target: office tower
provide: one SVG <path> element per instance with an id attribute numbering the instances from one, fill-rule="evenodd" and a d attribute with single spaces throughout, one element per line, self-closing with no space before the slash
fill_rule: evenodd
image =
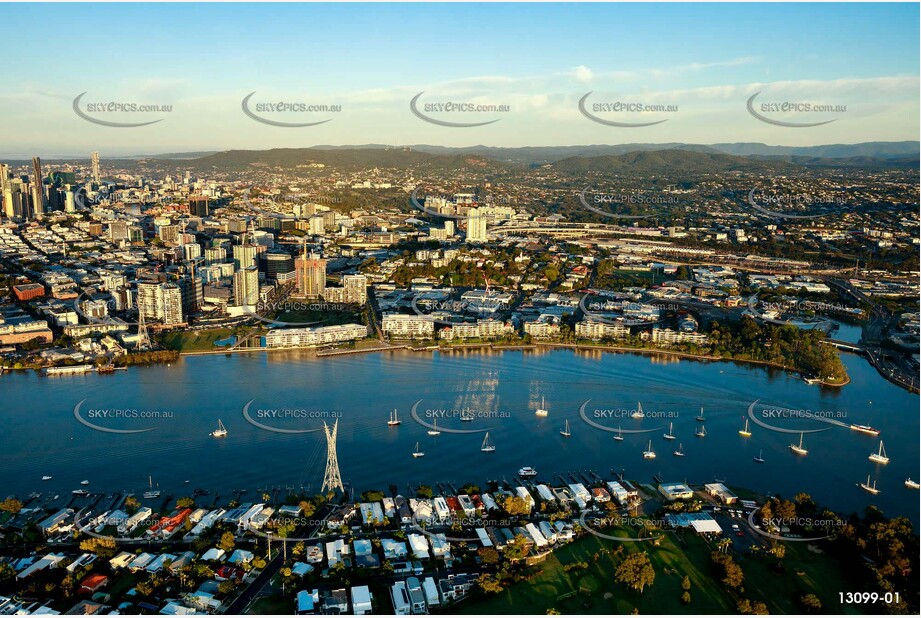
<path id="1" fill-rule="evenodd" d="M 163 303 L 163 313 L 162 320 L 164 324 L 183 324 L 182 291 L 178 285 L 168 283 L 162 285 Z"/>
<path id="2" fill-rule="evenodd" d="M 204 302 L 204 295 L 203 284 L 200 278 L 194 276 L 194 267 L 189 276 L 180 278 L 177 283 L 181 291 L 182 305 L 182 309 L 185 314 L 189 314 L 197 312 L 202 306 Z"/>
<path id="3" fill-rule="evenodd" d="M 189 199 L 189 211 L 192 216 L 201 217 L 205 217 L 209 216 L 209 199 L 205 196 L 191 196 Z"/>
<path id="4" fill-rule="evenodd" d="M 100 175 L 99 154 L 96 150 L 91 153 L 92 181 L 98 185 L 100 182 Z"/>
<path id="5" fill-rule="evenodd" d="M 76 213 L 75 193 L 69 189 L 69 186 L 64 195 L 65 197 L 64 209 L 65 213 Z"/>
<path id="6" fill-rule="evenodd" d="M 251 266 L 235 272 L 233 278 L 233 287 L 235 304 L 239 306 L 244 306 L 253 307 L 257 304 L 259 297 L 259 287 L 258 270 L 256 266 Z"/>
<path id="7" fill-rule="evenodd" d="M 9 165 L 0 163 L 0 195 L 4 195 L 9 188 L 10 190 L 10 181 L 11 179 Z"/>
<path id="8" fill-rule="evenodd" d="M 257 246 L 252 244 L 233 245 L 233 254 L 235 269 L 239 270 L 247 268 L 252 266 L 256 266 L 257 261 Z"/>
<path id="9" fill-rule="evenodd" d="M 467 231 L 466 242 L 471 243 L 482 243 L 487 241 L 487 233 L 486 216 L 477 208 L 469 208 L 467 215 Z"/>
<path id="10" fill-rule="evenodd" d="M 41 168 L 41 162 L 40 157 L 32 157 L 33 170 L 32 201 L 33 212 L 36 214 L 45 212 L 45 205 L 43 187 L 43 180 Z"/>
<path id="11" fill-rule="evenodd" d="M 285 282 L 294 277 L 295 266 L 293 257 L 289 253 L 282 251 L 276 250 L 265 253 L 260 256 L 260 271 L 264 272 L 266 281 L 274 281 Z"/>
<path id="12" fill-rule="evenodd" d="M 225 248 L 221 247 L 211 247 L 205 249 L 204 254 L 206 265 L 225 263 L 227 256 L 227 252 Z"/>
<path id="13" fill-rule="evenodd" d="M 297 287 L 299 295 L 309 298 L 317 298 L 323 295 L 325 291 L 326 273 L 326 260 L 313 255 L 307 258 L 306 250 L 297 261 L 296 268 Z"/>

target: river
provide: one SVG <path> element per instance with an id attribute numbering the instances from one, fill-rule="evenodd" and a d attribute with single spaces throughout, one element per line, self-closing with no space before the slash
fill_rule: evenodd
<path id="1" fill-rule="evenodd" d="M 67 494 L 86 478 L 92 491 L 146 490 L 150 477 L 162 491 L 180 495 L 199 487 L 223 493 L 245 488 L 250 502 L 262 487 L 296 487 L 317 493 L 323 478 L 326 445 L 321 422 L 339 420 L 337 447 L 342 478 L 360 491 L 397 485 L 403 494 L 408 483 L 473 482 L 514 477 L 520 466 L 534 466 L 546 481 L 559 472 L 591 469 L 608 478 L 613 469 L 646 483 L 659 471 L 666 480 L 696 483 L 724 479 L 730 485 L 786 495 L 805 490 L 819 502 L 845 512 L 861 511 L 872 502 L 889 515 L 905 515 L 918 522 L 918 493 L 904 487 L 905 477 L 919 478 L 919 398 L 884 380 L 862 357 L 842 355 L 852 382 L 840 389 L 808 385 L 792 374 L 759 366 L 596 351 L 551 350 L 433 352 L 392 351 L 318 359 L 309 353 L 287 352 L 186 357 L 168 366 L 137 367 L 111 374 L 44 378 L 33 372 L 11 372 L 0 378 L 5 420 L 0 442 L 0 494 L 24 496 L 33 491 Z M 841 422 L 871 425 L 880 429 L 891 463 L 879 467 L 866 459 L 880 440 L 842 427 L 805 418 L 774 417 L 762 410 L 777 407 L 823 413 Z M 753 422 L 749 439 L 739 434 L 753 402 L 756 419 L 783 430 L 828 430 L 805 434 L 806 457 L 795 456 L 788 447 L 800 434 L 771 431 Z M 410 415 L 415 402 L 418 417 L 429 424 L 442 410 L 466 409 L 476 420 L 464 423 L 454 412 L 438 418 L 439 436 L 434 437 Z M 870 474 L 882 491 L 875 498 L 855 486 Z M 706 438 L 695 437 L 699 408 L 704 407 Z M 490 454 L 479 451 L 486 428 L 497 451 Z M 230 434 L 224 439 L 209 436 L 220 418 Z M 625 415 L 640 401 L 648 416 L 642 420 Z M 134 418 L 131 411 L 113 419 L 114 410 L 152 412 L 155 418 Z M 650 432 L 626 434 L 622 443 L 611 439 L 618 425 L 625 430 Z M 644 461 L 642 452 L 651 438 L 657 459 Z M 403 424 L 388 428 L 387 419 L 396 408 Z M 543 399 L 550 413 L 543 419 L 534 414 Z M 141 433 L 110 433 L 89 426 L 126 431 L 149 430 Z M 675 442 L 662 438 L 671 421 Z M 256 426 L 269 427 L 310 433 L 281 433 Z M 568 419 L 572 437 L 559 435 Z M 425 457 L 411 457 L 417 441 Z M 680 442 L 686 457 L 672 455 Z M 763 450 L 764 464 L 752 460 Z M 457 435 L 447 430 L 475 431 Z"/>

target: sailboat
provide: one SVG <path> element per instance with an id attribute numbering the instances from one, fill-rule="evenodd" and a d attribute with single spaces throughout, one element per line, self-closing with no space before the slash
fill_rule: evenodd
<path id="1" fill-rule="evenodd" d="M 619 441 L 623 441 L 624 439 L 621 427 L 618 427 L 618 433 L 614 436 L 613 437 L 614 440 Z"/>
<path id="2" fill-rule="evenodd" d="M 801 432 L 800 437 L 800 441 L 798 446 L 795 444 L 790 444 L 789 447 L 795 454 L 804 456 L 808 454 L 808 452 L 803 446 L 803 432 Z"/>
<path id="3" fill-rule="evenodd" d="M 879 447 L 878 452 L 871 453 L 868 458 L 869 460 L 879 464 L 885 465 L 889 463 L 889 459 L 885 451 L 884 446 L 881 440 Z"/>
<path id="4" fill-rule="evenodd" d="M 395 426 L 400 425 L 402 421 L 398 417 L 398 413 L 395 408 L 390 414 L 390 418 L 388 422 L 388 426 Z"/>
<path id="5" fill-rule="evenodd" d="M 219 418 L 218 428 L 209 434 L 213 437 L 220 438 L 226 437 L 228 434 L 228 432 Z"/>
<path id="6" fill-rule="evenodd" d="M 870 475 L 868 475 L 867 482 L 858 484 L 859 487 L 870 493 L 876 495 L 882 490 L 877 489 L 876 485 L 876 481 L 874 479 L 872 486 L 870 484 Z"/>
<path id="7" fill-rule="evenodd" d="M 643 453 L 643 458 L 646 459 L 654 459 L 656 456 L 655 452 L 652 450 L 651 439 L 648 444 L 647 451 L 646 449 Z"/>
<path id="8" fill-rule="evenodd" d="M 483 442 L 481 446 L 481 451 L 487 453 L 491 453 L 495 451 L 495 446 L 489 442 L 489 434 L 490 433 L 486 432 Z"/>
<path id="9" fill-rule="evenodd" d="M 559 432 L 561 433 L 560 434 L 565 437 L 570 437 L 571 435 L 568 418 L 565 422 L 565 428 Z"/>
<path id="10" fill-rule="evenodd" d="M 645 417 L 645 415 L 642 407 L 641 402 L 638 402 L 637 409 L 631 413 L 631 417 L 636 419 L 640 419 Z"/>
<path id="11" fill-rule="evenodd" d="M 535 415 L 539 417 L 546 417 L 549 412 L 545 407 L 545 403 L 544 398 L 542 395 L 541 407 L 536 410 Z"/>
<path id="12" fill-rule="evenodd" d="M 663 434 L 663 438 L 667 440 L 674 440 L 677 438 L 672 434 L 673 428 L 673 423 L 670 422 L 669 429 L 668 433 Z"/>
<path id="13" fill-rule="evenodd" d="M 420 447 L 419 442 L 417 442 L 413 451 L 412 456 L 415 458 L 423 457 L 426 454 L 420 450 Z"/>
<path id="14" fill-rule="evenodd" d="M 678 449 L 674 451 L 673 455 L 680 457 L 684 457 L 685 455 L 684 451 L 683 450 L 683 446 L 680 442 L 679 445 Z"/>
<path id="15" fill-rule="evenodd" d="M 465 411 L 463 412 L 462 412 L 460 416 L 460 420 L 463 422 L 471 422 L 475 419 L 474 418 L 473 414 L 470 414 Z"/>
<path id="16" fill-rule="evenodd" d="M 699 429 L 695 431 L 695 435 L 702 438 L 707 436 L 706 435 L 705 425 L 701 425 Z"/>
<path id="17" fill-rule="evenodd" d="M 427 431 L 427 434 L 431 436 L 436 436 L 440 435 L 441 432 L 437 429 L 437 419 L 433 419 L 433 427 Z"/>
<path id="18" fill-rule="evenodd" d="M 744 429 L 738 431 L 738 433 L 744 437 L 749 437 L 752 435 L 750 430 L 749 427 L 749 421 L 746 417 Z"/>
<path id="19" fill-rule="evenodd" d="M 704 410 L 702 406 L 700 412 L 700 413 L 696 418 L 696 420 L 700 422 L 704 422 L 705 421 L 704 414 Z"/>
<path id="20" fill-rule="evenodd" d="M 758 463 L 764 463 L 763 454 L 763 449 L 759 451 L 759 455 L 756 457 L 754 457 L 754 461 Z"/>

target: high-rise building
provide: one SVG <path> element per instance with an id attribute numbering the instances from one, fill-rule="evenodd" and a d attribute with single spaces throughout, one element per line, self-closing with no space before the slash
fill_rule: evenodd
<path id="1" fill-rule="evenodd" d="M 366 275 L 345 275 L 342 279 L 343 287 L 346 291 L 347 302 L 363 305 L 367 300 L 367 285 L 368 281 Z"/>
<path id="2" fill-rule="evenodd" d="M 233 288 L 235 304 L 239 306 L 244 306 L 253 307 L 258 304 L 259 296 L 259 287 L 258 270 L 255 265 L 235 271 L 233 278 Z"/>
<path id="3" fill-rule="evenodd" d="M 99 184 L 101 178 L 100 173 L 99 154 L 97 151 L 93 151 L 91 155 L 92 179 L 94 183 Z"/>
<path id="4" fill-rule="evenodd" d="M 288 252 L 277 250 L 264 253 L 260 257 L 260 271 L 264 272 L 267 281 L 278 281 L 284 283 L 294 277 L 295 266 L 293 257 Z"/>
<path id="5" fill-rule="evenodd" d="M 33 173 L 32 196 L 33 210 L 36 214 L 45 212 L 45 207 L 43 185 L 43 178 L 41 168 L 41 162 L 40 157 L 32 157 Z"/>
<path id="6" fill-rule="evenodd" d="M 247 268 L 251 266 L 256 266 L 257 262 L 257 255 L 258 247 L 253 244 L 241 244 L 233 246 L 233 255 L 235 267 L 238 270 Z"/>
<path id="7" fill-rule="evenodd" d="M 196 277 L 195 278 L 194 274 L 180 278 L 177 283 L 181 291 L 182 305 L 183 313 L 188 314 L 195 313 L 203 306 L 204 300 L 203 284 L 200 278 Z"/>
<path id="8" fill-rule="evenodd" d="M 483 243 L 487 242 L 487 222 L 485 214 L 481 213 L 480 209 L 476 208 L 470 208 L 467 213 L 467 231 L 466 242 L 471 243 Z"/>
<path id="9" fill-rule="evenodd" d="M 206 217 L 210 215 L 209 206 L 209 198 L 206 196 L 191 196 L 189 199 L 189 211 L 192 216 L 199 217 Z"/>
<path id="10" fill-rule="evenodd" d="M 183 313 L 182 290 L 178 285 L 170 283 L 143 281 L 137 283 L 137 296 L 136 300 L 139 313 L 146 320 L 157 320 L 165 324 L 183 324 Z"/>
<path id="11" fill-rule="evenodd" d="M 312 255 L 308 258 L 306 252 L 296 261 L 296 271 L 297 287 L 299 295 L 309 298 L 316 298 L 323 296 L 325 289 L 327 261 L 316 256 Z"/>

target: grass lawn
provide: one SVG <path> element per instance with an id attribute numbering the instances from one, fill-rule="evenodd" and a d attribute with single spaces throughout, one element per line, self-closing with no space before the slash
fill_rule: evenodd
<path id="1" fill-rule="evenodd" d="M 636 607 L 642 614 L 736 614 L 737 597 L 765 602 L 772 614 L 801 614 L 795 599 L 809 592 L 816 594 L 823 602 L 823 612 L 839 613 L 853 608 L 842 607 L 837 603 L 838 592 L 848 588 L 841 566 L 825 555 L 809 551 L 803 543 L 788 543 L 784 573 L 778 574 L 771 569 L 774 559 L 762 556 L 735 556 L 745 572 L 744 592 L 740 594 L 728 592 L 718 580 L 710 556 L 712 549 L 704 540 L 692 534 L 681 536 L 669 531 L 657 547 L 650 543 L 624 543 L 625 552 L 647 551 L 656 574 L 654 584 L 641 595 L 614 581 L 614 572 L 619 559 L 602 552 L 595 560 L 595 554 L 601 550 L 614 548 L 620 543 L 592 535 L 587 535 L 557 550 L 540 565 L 543 570 L 530 581 L 513 584 L 497 595 L 479 596 L 458 605 L 455 612 L 478 614 L 543 614 L 552 607 L 564 614 L 630 614 Z M 681 581 L 686 574 L 691 582 L 691 604 L 685 605 L 681 600 Z M 588 562 L 588 569 L 566 572 L 562 567 L 575 562 Z M 631 530 L 616 529 L 605 531 L 618 536 L 637 536 Z M 576 595 L 563 599 L 558 597 L 574 591 Z"/>
<path id="2" fill-rule="evenodd" d="M 284 594 L 279 593 L 258 598 L 249 608 L 248 613 L 255 615 L 293 615 L 295 612 L 295 601 L 292 594 Z"/>
<path id="3" fill-rule="evenodd" d="M 214 342 L 229 338 L 233 332 L 229 329 L 215 329 L 213 330 L 189 331 L 175 331 L 165 334 L 162 340 L 163 345 L 168 349 L 175 350 L 181 352 L 192 352 L 209 351 L 215 349 Z"/>
<path id="4" fill-rule="evenodd" d="M 281 312 L 272 319 L 294 325 L 305 325 L 320 322 L 314 326 L 328 326 L 355 323 L 361 323 L 361 315 L 359 312 L 341 311 L 323 311 L 306 309 L 304 310 L 291 310 Z"/>

